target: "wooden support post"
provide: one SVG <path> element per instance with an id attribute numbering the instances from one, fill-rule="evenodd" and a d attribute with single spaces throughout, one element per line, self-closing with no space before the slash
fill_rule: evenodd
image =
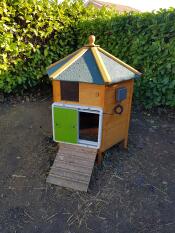
<path id="1" fill-rule="evenodd" d="M 124 140 L 123 145 L 124 149 L 127 149 L 128 147 L 128 134 L 127 136 Z"/>
<path id="2" fill-rule="evenodd" d="M 127 149 L 128 147 L 128 137 L 127 137 L 119 143 L 119 148 L 123 149 Z"/>
<path id="3" fill-rule="evenodd" d="M 127 115 L 128 119 L 126 130 L 125 137 L 123 141 L 123 148 L 126 149 L 128 148 L 128 134 L 129 126 L 130 122 L 131 114 L 132 101 L 133 91 L 134 82 L 135 81 L 131 80 L 130 91 L 129 101 L 128 108 L 128 113 Z"/>
<path id="4" fill-rule="evenodd" d="M 99 150 L 98 149 L 97 156 L 97 164 L 100 165 L 101 165 L 103 159 L 104 153 L 105 152 L 103 152 Z"/>
<path id="5" fill-rule="evenodd" d="M 128 149 L 128 135 L 124 137 L 126 138 L 124 139 L 120 142 L 119 143 L 118 145 L 120 149 Z"/>

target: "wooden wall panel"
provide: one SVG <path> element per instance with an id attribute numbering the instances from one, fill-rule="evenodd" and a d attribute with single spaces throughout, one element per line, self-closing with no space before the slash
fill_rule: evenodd
<path id="1" fill-rule="evenodd" d="M 53 94 L 53 102 L 59 102 L 61 98 L 60 89 L 60 81 L 56 80 L 52 80 L 52 84 Z"/>
<path id="2" fill-rule="evenodd" d="M 123 87 L 127 88 L 127 97 L 126 99 L 122 101 L 122 106 L 124 107 L 124 111 L 122 115 L 127 115 L 127 107 L 129 102 L 129 98 L 130 92 L 129 92 L 132 81 L 133 80 L 128 80 L 130 81 L 121 82 L 121 83 L 109 86 L 106 86 L 105 91 L 104 108 L 104 112 L 107 113 L 112 114 L 113 112 L 113 108 L 115 107 L 116 103 L 116 90 Z"/>
<path id="3" fill-rule="evenodd" d="M 52 81 L 53 89 L 53 102 L 61 102 L 67 104 L 75 104 L 100 107 L 104 108 L 104 100 L 105 86 L 103 85 L 98 85 L 86 83 L 79 83 L 79 102 L 73 101 L 63 101 L 61 100 L 60 89 L 60 81 L 56 80 L 54 80 Z"/>
<path id="4" fill-rule="evenodd" d="M 102 142 L 100 150 L 102 151 L 106 151 L 109 148 L 125 139 L 126 133 L 126 120 L 123 121 L 119 123 L 115 122 L 113 122 L 113 127 L 103 128 L 102 138 Z"/>
<path id="5" fill-rule="evenodd" d="M 133 80 L 129 80 L 129 81 L 124 82 L 111 86 L 107 86 L 105 92 L 104 106 L 103 123 L 102 138 L 102 142 L 100 150 L 103 151 L 107 150 L 107 149 L 123 140 L 125 141 L 124 146 L 127 147 L 128 132 L 130 117 L 133 89 Z M 123 100 L 121 103 L 124 109 L 123 113 L 120 115 L 114 114 L 113 110 L 116 104 L 116 97 L 115 99 L 116 93 L 116 89 L 120 87 L 126 87 L 127 89 L 127 99 Z"/>
<path id="6" fill-rule="evenodd" d="M 113 115 L 103 114 L 103 127 L 105 131 L 106 129 L 115 127 L 115 124 L 122 124 L 124 120 L 126 123 L 127 121 L 127 116 L 121 117 L 119 119 L 118 115 L 114 114 Z"/>
<path id="7" fill-rule="evenodd" d="M 84 83 L 80 83 L 80 101 L 79 103 L 83 105 L 87 105 L 100 107 L 104 107 L 104 98 L 105 86 L 103 85 L 88 84 Z"/>

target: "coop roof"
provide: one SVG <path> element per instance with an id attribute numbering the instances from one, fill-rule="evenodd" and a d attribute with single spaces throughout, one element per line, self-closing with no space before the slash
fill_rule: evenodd
<path id="1" fill-rule="evenodd" d="M 59 61 L 54 63 L 48 67 L 47 72 L 50 78 L 56 80 L 72 81 L 77 82 L 82 82 L 98 84 L 111 84 L 120 82 L 140 77 L 141 73 L 114 56 L 104 50 L 99 46 L 94 44 L 95 38 L 94 36 L 89 36 L 89 44 L 71 54 Z"/>

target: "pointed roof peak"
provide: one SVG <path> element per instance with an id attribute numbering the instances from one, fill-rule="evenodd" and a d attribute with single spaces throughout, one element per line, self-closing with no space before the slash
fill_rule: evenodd
<path id="1" fill-rule="evenodd" d="M 96 39 L 94 35 L 90 35 L 88 38 L 89 43 L 84 45 L 84 47 L 100 47 L 100 46 L 95 44 L 95 39 Z"/>
<path id="2" fill-rule="evenodd" d="M 65 80 L 70 81 L 70 79 L 73 81 L 101 84 L 109 84 L 116 83 L 127 80 L 139 77 L 141 73 L 135 69 L 103 49 L 99 45 L 95 45 L 95 36 L 90 34 L 89 38 L 89 43 L 78 50 L 57 62 L 53 63 L 52 65 L 48 67 L 48 74 L 50 78 L 58 80 Z M 80 76 L 81 73 L 81 78 Z"/>
<path id="3" fill-rule="evenodd" d="M 89 47 L 90 45 L 95 46 L 95 36 L 94 35 L 90 35 L 88 39 L 89 41 Z"/>

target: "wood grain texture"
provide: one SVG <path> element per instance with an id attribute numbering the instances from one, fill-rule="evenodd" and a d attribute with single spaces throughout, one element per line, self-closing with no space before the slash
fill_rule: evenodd
<path id="1" fill-rule="evenodd" d="M 60 85 L 60 81 L 58 80 L 52 80 L 52 84 L 53 96 L 53 102 L 60 102 L 61 100 L 61 96 Z"/>
<path id="2" fill-rule="evenodd" d="M 50 174 L 47 179 L 47 182 L 52 184 L 68 188 L 71 189 L 69 188 L 76 190 L 87 192 L 88 186 L 86 182 L 84 182 L 77 180 L 73 179 L 75 180 L 73 181 L 68 178 L 67 178 L 60 176 L 52 174 Z"/>
<path id="3" fill-rule="evenodd" d="M 100 150 L 104 151 L 116 144 L 120 142 L 125 139 L 126 135 L 126 120 L 122 121 L 124 122 L 117 123 L 117 121 L 115 122 L 113 122 L 113 127 L 109 127 L 105 129 L 103 129 L 104 131 L 102 132 L 104 132 L 102 136 L 102 144 Z"/>
<path id="4" fill-rule="evenodd" d="M 106 86 L 105 91 L 104 108 L 103 119 L 102 140 L 100 151 L 104 151 L 123 140 L 125 141 L 125 148 L 127 144 L 128 134 L 129 124 L 130 118 L 131 108 L 133 89 L 133 85 L 134 81 L 133 80 L 129 80 L 129 81 L 122 82 L 111 86 Z M 116 104 L 116 94 L 115 96 L 116 91 L 119 87 L 123 87 L 127 88 L 127 98 L 120 103 L 123 107 L 124 111 L 121 115 L 114 114 L 113 110 Z"/>
<path id="5" fill-rule="evenodd" d="M 105 87 L 104 85 L 100 85 L 85 83 L 79 83 L 79 102 L 69 101 L 63 101 L 61 100 L 60 89 L 60 81 L 58 80 L 54 80 L 52 81 L 53 91 L 53 102 L 61 102 L 67 104 L 76 104 L 88 106 L 104 107 L 104 101 Z"/>
<path id="6" fill-rule="evenodd" d="M 60 143 L 60 145 L 58 153 L 56 157 L 53 165 L 47 178 L 47 182 L 61 186 L 74 189 L 77 190 L 83 191 L 87 191 L 95 161 L 97 153 L 97 149 L 78 146 L 79 145 L 74 145 L 62 143 Z"/>
<path id="7" fill-rule="evenodd" d="M 127 88 L 127 97 L 126 99 L 122 101 L 122 106 L 124 107 L 124 111 L 122 115 L 122 116 L 127 115 L 129 99 L 130 91 L 131 80 L 130 80 L 128 81 L 127 81 L 112 85 L 108 86 L 105 87 L 104 107 L 104 112 L 109 114 L 113 114 L 114 113 L 113 110 L 116 105 L 117 101 L 116 100 L 116 90 L 123 87 Z M 119 114 L 118 116 L 117 114 L 116 117 L 120 118 Z"/>
<path id="8" fill-rule="evenodd" d="M 130 122 L 131 117 L 132 101 L 133 96 L 134 84 L 134 80 L 131 80 L 130 83 L 131 83 L 130 86 L 130 91 L 129 100 L 128 107 L 127 118 L 127 122 L 125 135 L 124 144 L 124 148 L 127 148 L 128 146 L 128 133 Z"/>
<path id="9" fill-rule="evenodd" d="M 79 103 L 83 105 L 85 105 L 101 107 L 103 108 L 104 106 L 104 100 L 105 86 L 103 85 L 99 85 L 84 83 L 80 83 L 80 95 L 79 99 L 80 101 Z"/>

